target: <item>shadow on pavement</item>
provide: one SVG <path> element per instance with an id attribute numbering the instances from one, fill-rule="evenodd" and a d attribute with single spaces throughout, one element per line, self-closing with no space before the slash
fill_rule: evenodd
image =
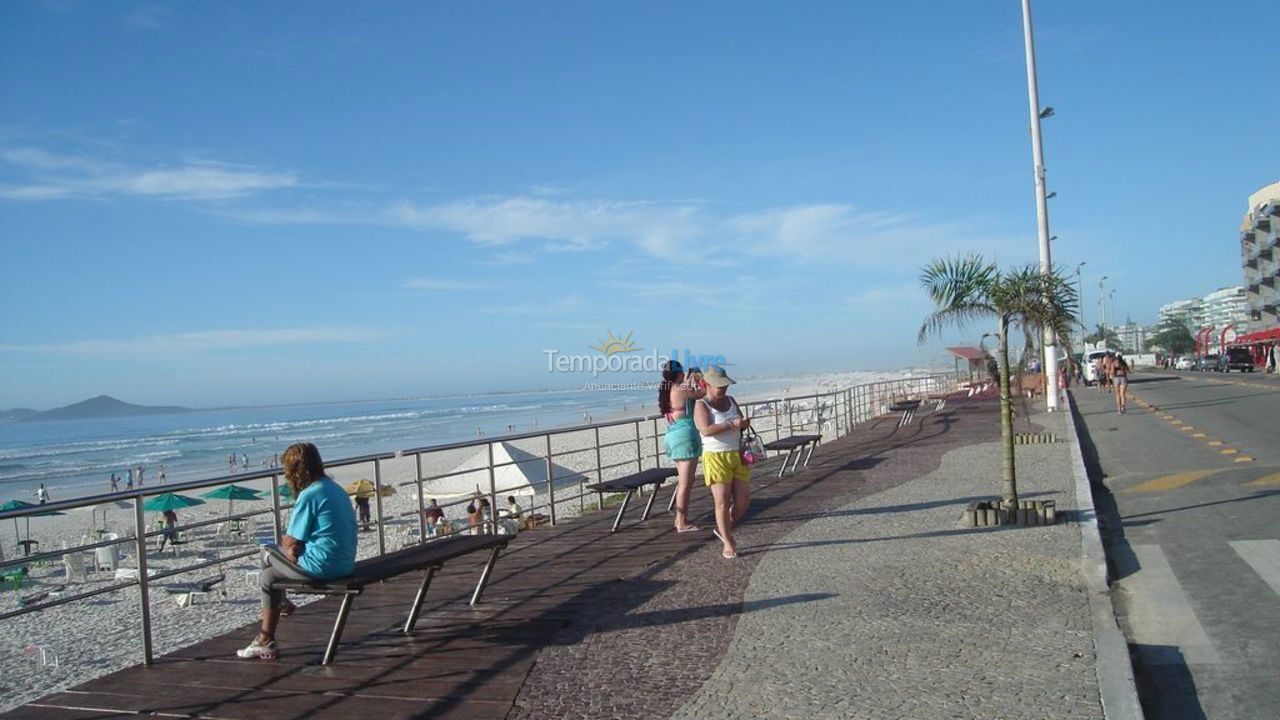
<path id="1" fill-rule="evenodd" d="M 1129 648 L 1135 671 L 1135 677 L 1144 716 L 1152 720 L 1208 720 L 1200 704 L 1194 679 L 1180 650 L 1173 646 L 1130 644 Z"/>

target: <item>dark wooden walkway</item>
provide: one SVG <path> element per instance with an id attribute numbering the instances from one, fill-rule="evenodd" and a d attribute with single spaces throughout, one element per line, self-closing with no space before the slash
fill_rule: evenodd
<path id="1" fill-rule="evenodd" d="M 749 558 L 731 562 L 719 559 L 719 546 L 708 532 L 675 534 L 665 511 L 640 524 L 634 509 L 618 533 L 609 533 L 614 513 L 608 509 L 553 527 L 519 534 L 503 555 L 481 605 L 473 609 L 466 603 L 484 559 L 480 554 L 448 564 L 435 580 L 413 638 L 398 634 L 419 579 L 410 575 L 370 588 L 356 601 L 335 666 L 318 666 L 336 609 L 336 598 L 305 606 L 280 625 L 281 658 L 276 662 L 240 661 L 233 653 L 253 635 L 254 624 L 159 658 L 153 666 L 128 668 L 11 710 L 0 718 L 99 718 L 152 716 L 218 718 L 460 718 L 483 719 L 565 716 L 561 705 L 573 699 L 549 696 L 600 692 L 600 687 L 544 691 L 526 684 L 542 650 L 579 641 L 582 635 L 565 631 L 587 615 L 623 617 L 644 602 L 633 586 L 618 590 L 618 580 L 652 575 L 654 570 L 691 557 L 705 563 L 706 579 L 736 567 L 743 588 L 754 564 Z M 778 481 L 776 459 L 756 467 L 749 524 L 781 533 L 848 496 L 862 468 L 931 444 L 939 446 L 903 463 L 902 481 L 929 469 L 944 446 L 975 439 L 951 431 L 965 420 L 966 402 L 954 399 L 950 409 L 906 428 L 896 428 L 897 416 L 881 418 L 816 451 L 811 469 Z M 690 513 L 709 528 L 709 493 L 695 486 Z M 624 715 L 649 718 L 664 706 L 657 705 Z M 740 613 L 740 604 L 714 611 L 718 616 Z M 618 674 L 612 681 L 623 685 L 634 681 Z M 695 688 L 706 678 L 683 678 Z M 651 617 L 635 620 L 631 625 L 658 622 Z M 662 694 L 664 688 L 651 686 L 642 692 Z M 708 612 L 688 604 L 698 618 Z M 576 713 L 583 717 L 599 716 L 598 711 Z M 610 683 L 607 667 L 600 682 Z"/>

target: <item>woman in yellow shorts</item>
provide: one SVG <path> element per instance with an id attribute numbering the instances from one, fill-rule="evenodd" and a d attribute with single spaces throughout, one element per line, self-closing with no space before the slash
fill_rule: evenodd
<path id="1" fill-rule="evenodd" d="M 723 544 L 722 554 L 727 560 L 737 556 L 732 530 L 745 514 L 750 502 L 749 469 L 740 457 L 740 434 L 749 424 L 749 420 L 743 416 L 735 400 L 727 394 L 727 387 L 735 382 L 718 366 L 711 366 L 703 375 L 707 395 L 695 405 L 695 423 L 702 437 L 702 460 L 705 484 L 710 488 L 713 496 L 717 528 L 716 536 Z"/>

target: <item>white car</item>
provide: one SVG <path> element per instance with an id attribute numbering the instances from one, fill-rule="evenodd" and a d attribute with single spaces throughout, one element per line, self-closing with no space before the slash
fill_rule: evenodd
<path id="1" fill-rule="evenodd" d="M 1176 370 L 1193 370 L 1195 367 L 1195 358 L 1188 356 L 1182 356 L 1177 359 L 1174 366 Z"/>
<path id="2" fill-rule="evenodd" d="M 1108 354 L 1116 354 L 1116 350 L 1102 349 L 1085 352 L 1082 362 L 1082 369 L 1084 381 L 1086 385 L 1091 385 L 1096 383 L 1098 379 L 1095 370 L 1095 364 L 1098 359 Z"/>

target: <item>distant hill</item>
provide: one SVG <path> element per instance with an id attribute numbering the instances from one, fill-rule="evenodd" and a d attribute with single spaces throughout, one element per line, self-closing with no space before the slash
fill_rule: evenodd
<path id="1" fill-rule="evenodd" d="M 84 401 L 46 411 L 39 411 L 23 408 L 4 411 L 0 411 L 0 421 L 11 421 L 23 422 L 53 420 L 119 417 L 190 412 L 189 408 L 177 406 L 145 406 L 128 403 L 106 395 L 101 395 Z"/>

